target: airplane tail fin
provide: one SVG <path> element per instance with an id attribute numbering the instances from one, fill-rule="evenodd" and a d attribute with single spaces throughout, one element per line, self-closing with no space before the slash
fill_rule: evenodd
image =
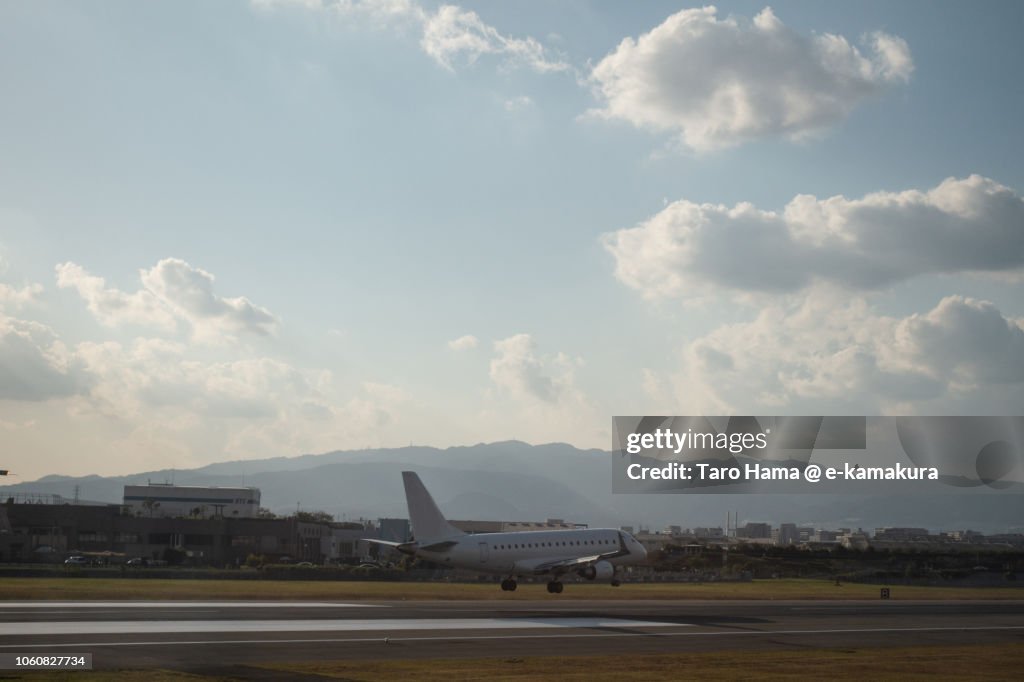
<path id="1" fill-rule="evenodd" d="M 402 473 L 409 515 L 415 537 L 421 547 L 442 540 L 466 534 L 449 524 L 444 517 L 429 493 L 415 472 L 406 471 Z"/>

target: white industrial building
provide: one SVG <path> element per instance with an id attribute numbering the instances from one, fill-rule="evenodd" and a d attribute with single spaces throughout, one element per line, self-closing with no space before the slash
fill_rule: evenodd
<path id="1" fill-rule="evenodd" d="M 154 517 L 231 518 L 256 518 L 260 505 L 260 489 L 251 487 L 224 487 L 180 486 L 168 484 L 124 485 L 123 503 L 133 515 Z"/>

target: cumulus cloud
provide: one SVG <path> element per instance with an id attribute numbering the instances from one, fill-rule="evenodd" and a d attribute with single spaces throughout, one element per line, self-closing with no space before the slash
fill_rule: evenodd
<path id="1" fill-rule="evenodd" d="M 19 308 L 36 301 L 43 290 L 42 286 L 38 284 L 29 284 L 19 288 L 8 284 L 0 283 L 0 309 L 5 308 Z"/>
<path id="2" fill-rule="evenodd" d="M 82 343 L 74 351 L 76 358 L 95 380 L 90 396 L 91 406 L 81 408 L 124 419 L 156 419 L 172 415 L 193 415 L 202 417 L 201 421 L 223 419 L 235 421 L 240 425 L 295 420 L 324 421 L 359 413 L 368 419 L 371 412 L 377 415 L 372 421 L 379 426 L 381 414 L 390 415 L 390 408 L 411 399 L 405 391 L 390 384 L 363 382 L 359 395 L 347 404 L 336 404 L 329 396 L 333 389 L 333 379 L 328 371 L 304 370 L 286 362 L 268 357 L 253 357 L 211 362 L 195 357 L 187 345 L 160 339 L 139 338 L 126 345 L 116 342 Z"/>
<path id="3" fill-rule="evenodd" d="M 414 399 L 405 390 L 388 384 L 364 382 L 355 396 L 343 403 L 337 404 L 318 398 L 310 398 L 301 402 L 283 406 L 275 418 L 243 422 L 239 429 L 231 433 L 224 445 L 226 452 L 251 457 L 253 453 L 272 455 L 284 452 L 308 452 L 325 451 L 342 447 L 393 447 L 403 440 L 396 433 L 409 413 L 407 403 Z"/>
<path id="4" fill-rule="evenodd" d="M 106 285 L 104 278 L 92 275 L 79 265 L 71 262 L 56 265 L 56 275 L 57 285 L 61 288 L 75 289 L 85 302 L 89 311 L 103 324 L 109 326 L 118 326 L 126 324 L 136 324 L 170 331 L 176 328 L 177 324 L 175 318 L 152 292 L 142 289 L 130 294 Z"/>
<path id="5" fill-rule="evenodd" d="M 262 10 L 268 10 L 280 7 L 296 7 L 308 10 L 329 11 L 343 17 L 354 17 L 358 16 L 377 19 L 382 21 L 391 18 L 397 19 L 407 17 L 419 18 L 424 12 L 420 4 L 412 0 L 251 0 L 251 4 L 255 7 Z"/>
<path id="6" fill-rule="evenodd" d="M 417 27 L 421 31 L 420 46 L 425 53 L 444 68 L 451 70 L 460 65 L 472 65 L 482 56 L 488 55 L 498 57 L 508 66 L 525 67 L 541 73 L 568 71 L 571 67 L 560 59 L 553 57 L 541 43 L 532 37 L 516 38 L 507 36 L 482 20 L 477 13 L 452 5 L 442 5 L 434 12 L 411 0 L 251 0 L 255 7 L 266 9 L 282 6 L 291 6 L 323 12 L 327 17 L 344 21 L 363 21 L 380 28 L 394 28 L 402 30 L 409 26 Z"/>
<path id="7" fill-rule="evenodd" d="M 0 314 L 0 400 L 10 400 L 35 402 L 75 395 L 85 391 L 88 383 L 88 377 L 83 373 L 82 369 L 51 329 L 40 323 L 16 319 Z"/>
<path id="8" fill-rule="evenodd" d="M 252 303 L 244 297 L 226 298 L 213 293 L 214 276 L 179 259 L 169 258 L 159 261 L 152 269 L 140 271 L 141 289 L 130 294 L 107 285 L 104 279 L 90 274 L 77 264 L 69 262 L 56 267 L 58 287 L 75 289 L 86 302 L 88 308 L 100 322 L 108 326 L 135 324 L 167 330 L 176 330 L 179 321 L 184 321 L 190 326 L 196 338 L 210 340 L 241 333 L 266 335 L 275 331 L 278 321 L 269 311 Z"/>
<path id="9" fill-rule="evenodd" d="M 128 343 L 112 340 L 86 341 L 67 347 L 50 327 L 34 321 L 16 319 L 0 311 L 0 401 L 8 412 L 0 426 L 36 455 L 53 455 L 47 463 L 22 467 L 40 475 L 42 466 L 67 466 L 55 453 L 73 447 L 88 465 L 74 472 L 123 470 L 124 462 L 107 456 L 110 452 L 131 453 L 133 467 L 207 462 L 210 457 L 257 457 L 349 447 L 396 445 L 405 435 L 387 427 L 403 424 L 412 396 L 400 387 L 369 381 L 340 393 L 328 370 L 303 368 L 277 358 L 252 355 L 252 349 L 190 343 L 184 339 L 139 337 Z M 136 324 L 164 329 L 188 326 L 194 337 L 225 336 L 238 332 L 267 333 L 277 324 L 272 315 L 243 298 L 225 298 L 215 293 L 212 275 L 177 259 L 166 259 L 139 273 L 142 285 L 136 292 L 120 291 L 71 262 L 56 267 L 59 286 L 77 291 L 97 318 L 106 325 Z M 28 299 L 37 289 L 29 286 L 16 300 Z M 35 436 L 18 424 L 34 425 Z"/>
<path id="10" fill-rule="evenodd" d="M 316 393 L 309 376 L 286 363 L 266 357 L 246 358 L 222 362 L 202 361 L 189 356 L 184 345 L 159 339 L 139 338 L 127 347 L 115 342 L 83 343 L 76 348 L 76 355 L 96 380 L 91 396 L 96 410 L 121 417 L 134 417 L 162 409 L 181 410 L 213 418 L 260 419 L 275 416 L 282 407 L 311 397 Z"/>
<path id="11" fill-rule="evenodd" d="M 511 38 L 503 35 L 493 27 L 487 24 L 474 12 L 450 5 L 443 5 L 432 15 L 428 15 L 424 23 L 421 44 L 424 51 L 441 65 L 451 69 L 459 61 L 472 65 L 481 55 L 494 55 L 502 57 L 509 64 L 525 66 L 541 73 L 565 71 L 571 68 L 565 62 L 549 57 L 543 45 L 532 37 L 520 38 Z"/>
<path id="12" fill-rule="evenodd" d="M 930 376 L 967 390 L 986 385 L 1001 384 L 1014 384 L 1024 382 L 1024 325 L 1021 320 L 1007 318 L 990 302 L 957 296 L 944 298 L 932 311 L 924 315 L 915 315 L 903 320 L 897 325 L 894 335 L 894 352 L 908 359 L 908 363 Z"/>
<path id="13" fill-rule="evenodd" d="M 535 344 L 530 334 L 518 334 L 494 343 L 496 355 L 490 364 L 490 378 L 498 387 L 516 397 L 522 398 L 527 397 L 553 403 L 557 402 L 560 389 L 566 382 L 566 375 L 559 378 L 552 376 L 545 364 L 537 354 Z M 560 357 L 555 362 L 560 365 L 564 365 L 564 358 Z"/>
<path id="14" fill-rule="evenodd" d="M 401 421 L 400 416 L 401 408 L 408 405 L 413 399 L 412 395 L 402 387 L 380 382 L 362 382 L 360 394 L 353 397 L 341 406 L 329 406 L 327 414 L 332 422 L 344 424 L 343 431 L 338 433 L 340 442 L 350 441 L 357 434 L 360 439 L 372 438 L 371 442 L 378 445 L 388 439 L 381 439 L 379 434 L 373 435 L 373 431 L 378 431 L 395 425 Z"/>
<path id="15" fill-rule="evenodd" d="M 760 409 L 784 411 L 868 413 L 877 412 L 909 412 L 978 396 L 999 387 L 1014 389 L 1019 400 L 1024 394 L 1024 328 L 1021 321 L 1005 317 L 992 303 L 958 296 L 946 297 L 927 313 L 898 318 L 876 314 L 862 299 L 843 302 L 831 294 L 808 295 L 796 306 L 771 305 L 750 322 L 724 326 L 686 345 L 682 354 L 682 372 L 674 379 L 679 406 L 688 413 L 738 413 Z"/>
<path id="16" fill-rule="evenodd" d="M 20 287 L 15 285 L 0 282 L 0 310 L 9 309 L 19 309 L 38 300 L 43 291 L 43 287 L 39 284 L 35 283 L 26 284 Z M 10 266 L 5 247 L 0 243 L 0 275 L 6 274 Z"/>
<path id="17" fill-rule="evenodd" d="M 864 52 L 842 36 L 831 34 L 805 36 L 784 25 L 768 7 L 750 21 L 730 16 L 719 20 L 715 6 L 684 10 L 667 18 L 661 25 L 635 39 L 628 37 L 594 67 L 589 79 L 602 106 L 590 113 L 599 117 L 624 120 L 640 128 L 676 134 L 684 145 L 699 150 L 735 145 L 751 139 L 777 135 L 799 138 L 841 121 L 857 105 L 890 85 L 907 81 L 914 68 L 909 48 L 901 38 L 876 31 L 865 39 Z"/>
<path id="18" fill-rule="evenodd" d="M 478 423 L 487 425 L 483 437 L 489 439 L 502 438 L 525 438 L 535 442 L 564 441 L 571 436 L 576 443 L 581 440 L 589 445 L 606 443 L 609 437 L 607 411 L 598 409 L 576 382 L 576 370 L 583 365 L 582 359 L 571 357 L 564 353 L 547 354 L 540 352 L 531 334 L 522 333 L 494 342 L 494 354 L 489 369 L 489 376 L 496 390 L 489 392 L 478 418 Z"/>
<path id="19" fill-rule="evenodd" d="M 761 210 L 748 203 L 728 206 L 676 201 L 639 226 L 604 235 L 604 245 L 614 258 L 617 279 L 649 298 L 695 296 L 718 289 L 749 292 L 793 292 L 823 281 L 858 291 L 883 287 L 918 276 L 938 273 L 1019 271 L 1024 264 L 1024 201 L 1016 192 L 989 179 L 974 175 L 964 179 L 948 179 L 928 191 L 879 192 L 855 199 L 836 196 L 821 200 L 809 195 L 797 195 L 781 213 Z"/>
<path id="20" fill-rule="evenodd" d="M 192 266 L 180 259 L 168 258 L 160 261 L 150 270 L 140 272 L 143 286 L 179 317 L 187 320 L 198 330 L 210 328 L 214 331 L 243 332 L 265 335 L 274 331 L 278 320 L 266 309 L 252 304 L 246 297 L 227 298 L 219 297 L 213 293 L 214 276 L 206 271 Z"/>
<path id="21" fill-rule="evenodd" d="M 195 345 L 151 338 L 138 338 L 127 344 L 110 341 L 81 343 L 68 353 L 78 369 L 89 378 L 89 393 L 71 399 L 61 406 L 81 431 L 103 435 L 103 450 L 114 448 L 156 465 L 170 461 L 203 463 L 212 455 L 222 458 L 276 456 L 344 447 L 395 445 L 394 433 L 384 428 L 401 422 L 402 409 L 412 398 L 405 390 L 389 384 L 365 382 L 354 390 L 352 397 L 339 397 L 330 371 L 302 368 L 278 359 L 258 356 L 211 360 L 209 347 L 197 354 Z M 116 469 L 108 460 L 103 466 Z"/>
<path id="22" fill-rule="evenodd" d="M 472 335 L 465 335 L 448 342 L 448 346 L 451 350 L 460 351 L 470 350 L 476 348 L 478 344 L 478 339 Z"/>

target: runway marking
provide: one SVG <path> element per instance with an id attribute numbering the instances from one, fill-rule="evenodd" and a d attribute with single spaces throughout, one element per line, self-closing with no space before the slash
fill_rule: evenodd
<path id="1" fill-rule="evenodd" d="M 187 620 L 165 621 L 104 621 L 0 622 L 0 635 L 14 635 L 115 634 L 254 632 L 391 631 L 396 630 L 468 630 L 638 627 L 680 627 L 672 623 L 609 618 L 521 618 L 517 619 L 474 618 L 470 619 L 371 619 L 317 620 Z"/>
<path id="2" fill-rule="evenodd" d="M 763 636 L 833 634 L 921 632 L 1012 631 L 1024 630 L 1024 626 L 978 626 L 970 627 L 873 628 L 859 629 L 735 631 L 689 632 L 611 632 L 481 635 L 422 636 L 334 638 L 205 640 L 82 642 L 0 644 L 0 649 L 95 647 L 230 645 L 276 644 L 385 643 L 437 641 L 459 641 L 528 639 L 573 639 L 611 637 L 668 637 Z"/>
<path id="3" fill-rule="evenodd" d="M 376 608 L 390 608 L 384 605 L 364 603 L 318 602 L 276 601 L 78 601 L 0 601 L 0 612 L 9 608 L 25 608 L 40 609 L 63 608 L 85 609 L 94 608 L 168 608 L 173 609 L 202 607 L 203 608 L 290 608 L 302 607 L 319 608 L 355 608 L 359 607 Z"/>
<path id="4" fill-rule="evenodd" d="M 41 614 L 39 610 L 14 610 L 0 609 L 0 617 L 16 614 L 50 615 L 80 613 L 82 612 L 78 610 L 47 610 Z M 189 609 L 185 610 L 179 609 L 175 610 L 165 609 L 153 609 L 148 613 L 165 611 L 177 614 L 188 613 L 220 613 L 220 609 Z M 98 609 L 89 611 L 89 615 L 104 613 L 118 613 L 123 612 L 119 609 Z"/>

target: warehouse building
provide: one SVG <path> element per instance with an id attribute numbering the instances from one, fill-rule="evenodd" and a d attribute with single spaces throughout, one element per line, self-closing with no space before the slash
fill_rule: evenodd
<path id="1" fill-rule="evenodd" d="M 169 484 L 124 485 L 123 503 L 132 515 L 154 518 L 173 517 L 204 518 L 254 518 L 258 516 L 260 501 L 260 489 L 250 487 L 226 487 L 180 486 Z"/>

